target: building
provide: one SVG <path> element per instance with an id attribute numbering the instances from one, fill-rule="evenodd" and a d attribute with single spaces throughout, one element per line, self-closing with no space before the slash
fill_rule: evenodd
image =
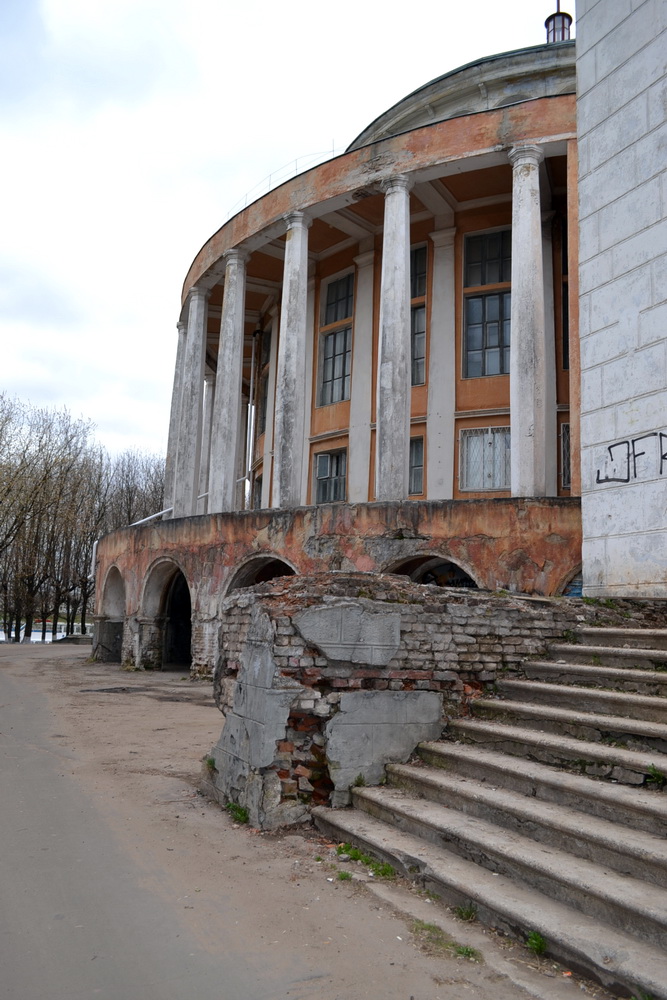
<path id="1" fill-rule="evenodd" d="M 331 570 L 405 573 L 415 581 L 558 595 L 581 570 L 578 455 L 579 405 L 577 262 L 577 159 L 574 46 L 553 23 L 551 43 L 481 59 L 430 82 L 387 111 L 359 135 L 345 153 L 303 173 L 252 203 L 214 234 L 197 255 L 185 279 L 169 437 L 166 518 L 109 535 L 98 545 L 98 653 L 149 666 L 192 659 L 196 670 L 212 668 L 221 602 L 232 590 L 283 574 Z"/>
<path id="2" fill-rule="evenodd" d="M 667 152 L 666 148 L 667 4 L 659 0 L 610 5 L 578 0 L 577 72 L 579 89 L 578 120 L 580 139 L 580 293 L 582 380 L 582 496 L 584 581 L 587 595 L 667 598 Z"/>

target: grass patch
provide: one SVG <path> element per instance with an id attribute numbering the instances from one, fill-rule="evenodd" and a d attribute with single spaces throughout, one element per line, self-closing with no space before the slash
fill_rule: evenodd
<path id="1" fill-rule="evenodd" d="M 210 773 L 217 772 L 217 768 L 215 758 L 211 756 L 207 756 L 205 759 L 205 764 L 207 768 Z"/>
<path id="2" fill-rule="evenodd" d="M 235 821 L 241 824 L 247 824 L 249 820 L 249 814 L 248 809 L 233 802 L 229 802 L 225 807 Z"/>
<path id="3" fill-rule="evenodd" d="M 477 906 L 471 902 L 454 907 L 455 914 L 458 918 L 469 923 L 477 919 Z"/>
<path id="4" fill-rule="evenodd" d="M 651 787 L 656 790 L 662 791 L 667 783 L 667 776 L 651 763 L 648 768 L 648 773 L 646 779 L 646 785 Z"/>
<path id="5" fill-rule="evenodd" d="M 541 956 L 546 952 L 547 944 L 546 940 L 536 931 L 530 931 L 527 937 L 526 945 L 529 950 L 532 951 L 534 955 Z"/>
<path id="6" fill-rule="evenodd" d="M 396 872 L 392 865 L 386 862 L 380 862 L 348 843 L 338 844 L 336 850 L 338 855 L 347 855 L 350 860 L 358 862 L 364 865 L 374 877 L 389 879 L 395 878 Z"/>
<path id="7" fill-rule="evenodd" d="M 343 881 L 352 880 L 352 874 L 348 871 L 343 870 L 339 871 L 337 876 L 338 880 Z"/>
<path id="8" fill-rule="evenodd" d="M 418 920 L 414 920 L 411 926 L 411 931 L 419 947 L 428 954 L 446 953 L 474 961 L 481 961 L 481 955 L 477 950 L 468 945 L 461 945 L 449 939 L 442 929 L 435 924 Z"/>

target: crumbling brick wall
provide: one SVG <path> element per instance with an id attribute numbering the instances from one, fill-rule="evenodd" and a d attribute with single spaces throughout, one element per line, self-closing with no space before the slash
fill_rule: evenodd
<path id="1" fill-rule="evenodd" d="M 421 739 L 438 737 L 446 719 L 468 713 L 470 701 L 495 681 L 498 670 L 515 669 L 524 658 L 543 655 L 547 644 L 580 624 L 602 623 L 617 614 L 626 626 L 625 612 L 578 600 L 543 598 L 421 586 L 400 576 L 330 573 L 307 577 L 286 577 L 231 594 L 223 603 L 214 684 L 215 699 L 227 721 L 214 755 L 219 765 L 218 793 L 249 807 L 253 823 L 267 827 L 305 819 L 310 804 L 344 804 L 354 778 L 377 783 L 388 760 L 405 760 Z"/>

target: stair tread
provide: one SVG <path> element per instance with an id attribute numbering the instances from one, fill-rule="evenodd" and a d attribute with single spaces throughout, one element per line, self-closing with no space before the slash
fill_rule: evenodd
<path id="1" fill-rule="evenodd" d="M 475 745 L 473 749 L 475 762 L 498 772 L 520 773 L 524 778 L 557 787 L 572 794 L 579 794 L 614 806 L 619 805 L 654 816 L 657 822 L 662 821 L 667 824 L 667 797 L 645 789 L 615 783 L 596 781 L 588 777 L 562 770 L 555 769 L 551 766 Z M 420 744 L 420 748 L 449 759 L 468 760 L 472 751 L 469 745 L 443 741 L 431 741 Z"/>
<path id="2" fill-rule="evenodd" d="M 487 854 L 491 854 L 491 864 L 494 858 L 526 867 L 560 883 L 633 911 L 667 928 L 667 894 L 664 889 L 628 875 L 620 874 L 592 861 L 577 857 L 565 850 L 533 840 L 529 837 L 502 827 L 488 820 L 470 816 L 455 809 L 440 805 L 391 787 L 355 788 L 354 801 L 365 800 L 390 806 L 394 811 L 407 813 L 411 819 L 415 819 L 446 835 L 454 835 Z"/>
<path id="3" fill-rule="evenodd" d="M 539 717 L 553 721 L 567 721 L 598 728 L 609 729 L 648 736 L 667 740 L 667 725 L 646 720 L 630 718 L 593 712 L 580 711 L 542 704 L 518 702 L 507 699 L 481 698 L 474 702 L 475 706 L 503 708 L 510 712 L 531 717 Z"/>
<path id="4" fill-rule="evenodd" d="M 357 810 L 334 810 L 318 807 L 312 811 L 316 818 L 350 837 L 360 839 L 370 846 L 397 859 L 406 871 L 416 865 L 421 875 L 433 879 L 471 901 L 495 912 L 500 917 L 527 930 L 535 930 L 549 942 L 603 972 L 610 983 L 615 976 L 633 989 L 638 984 L 658 1000 L 667 997 L 667 958 L 664 951 L 607 925 L 510 878 L 496 874 L 443 848 L 426 843 L 418 837 L 405 833 Z"/>
<path id="5" fill-rule="evenodd" d="M 617 646 L 576 644 L 568 643 L 550 643 L 548 647 L 550 651 L 554 653 L 566 651 L 575 655 L 602 656 L 611 656 L 616 655 L 624 659 L 654 659 L 667 661 L 667 649 L 629 646 Z"/>
<path id="6" fill-rule="evenodd" d="M 632 750 L 573 738 L 496 722 L 467 719 L 449 721 L 448 726 L 454 731 L 464 731 L 483 732 L 503 738 L 571 751 L 579 751 L 582 757 L 585 751 L 588 757 L 611 762 L 631 768 L 646 770 L 651 764 L 663 773 L 667 774 L 667 754 L 652 751 Z"/>
<path id="7" fill-rule="evenodd" d="M 537 681 L 529 679 L 508 679 L 502 678 L 497 681 L 497 688 L 520 692 L 540 691 L 556 695 L 565 691 L 568 696 L 574 697 L 578 695 L 583 699 L 592 694 L 598 700 L 607 701 L 612 704 L 619 703 L 648 708 L 661 708 L 665 710 L 665 715 L 667 720 L 667 704 L 664 698 L 658 696 L 639 694 L 631 692 L 602 689 L 591 689 L 584 686 L 555 684 L 543 681 Z"/>
<path id="8" fill-rule="evenodd" d="M 435 767 L 426 768 L 397 764 L 388 766 L 389 773 L 405 777 L 431 788 L 455 791 L 459 797 L 490 805 L 507 812 L 528 822 L 537 821 L 542 825 L 565 833 L 580 835 L 623 854 L 627 854 L 639 859 L 655 859 L 658 863 L 667 866 L 667 839 L 644 831 L 625 830 L 621 843 L 618 836 L 618 825 L 608 820 L 585 814 L 569 806 L 546 801 L 492 785 L 486 782 L 444 772 Z"/>
<path id="9" fill-rule="evenodd" d="M 618 667 L 599 665 L 581 664 L 560 660 L 536 660 L 523 663 L 522 669 L 526 671 L 536 668 L 543 668 L 565 672 L 569 670 L 588 677 L 600 676 L 605 678 L 648 682 L 663 683 L 667 685 L 667 671 L 660 671 L 637 668 Z"/>

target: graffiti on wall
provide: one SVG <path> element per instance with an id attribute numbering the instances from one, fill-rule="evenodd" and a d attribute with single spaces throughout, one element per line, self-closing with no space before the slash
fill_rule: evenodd
<path id="1" fill-rule="evenodd" d="M 602 469 L 598 468 L 596 474 L 596 484 L 615 483 L 626 484 L 639 479 L 652 479 L 667 474 L 667 431 L 654 431 L 634 438 L 618 441 L 606 448 L 607 453 Z"/>

